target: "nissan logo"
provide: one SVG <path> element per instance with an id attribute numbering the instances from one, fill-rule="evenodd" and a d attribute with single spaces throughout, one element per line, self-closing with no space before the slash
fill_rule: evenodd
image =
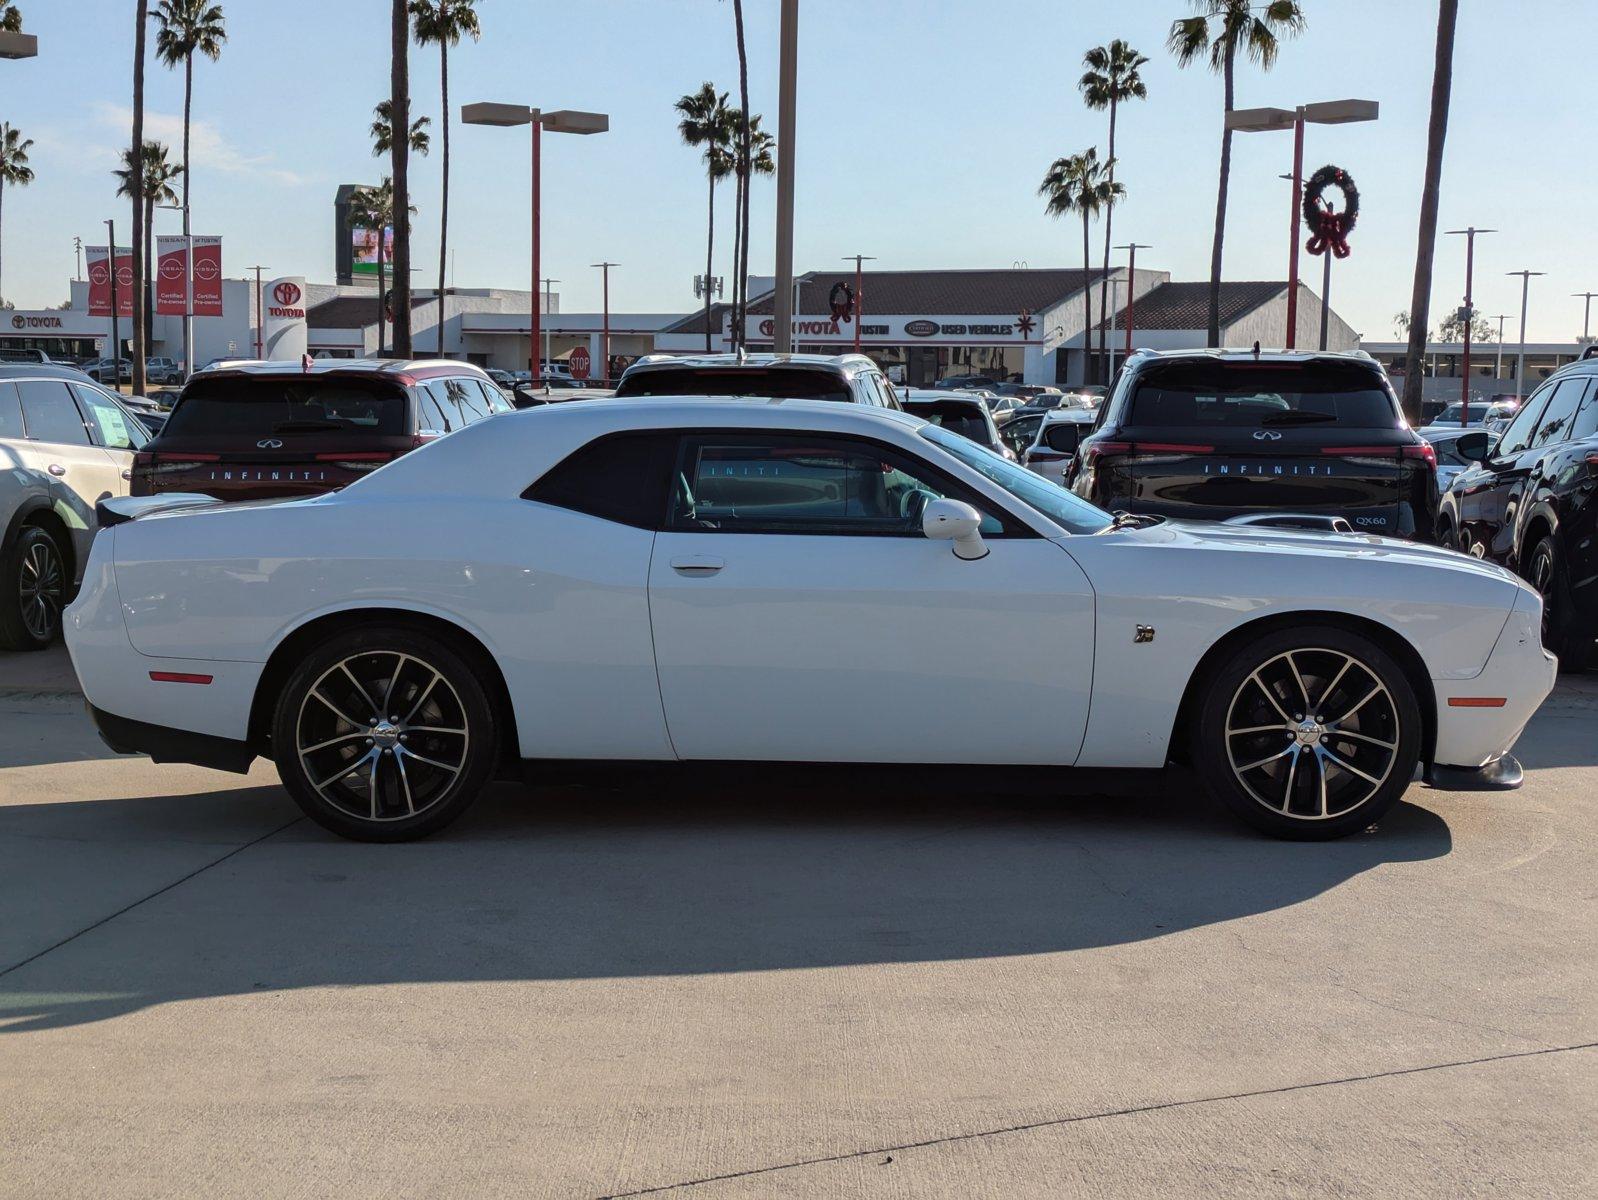
<path id="1" fill-rule="evenodd" d="M 197 278 L 208 281 L 216 279 L 219 274 L 219 264 L 209 258 L 202 258 L 197 255 L 192 269 Z"/>
<path id="2" fill-rule="evenodd" d="M 279 439 L 273 438 L 259 440 L 256 444 L 259 449 L 281 449 L 284 443 Z"/>
<path id="3" fill-rule="evenodd" d="M 285 281 L 277 284 L 273 289 L 273 297 L 280 306 L 291 306 L 297 303 L 301 297 L 301 289 L 295 284 Z"/>
<path id="4" fill-rule="evenodd" d="M 169 256 L 160 263 L 158 270 L 161 277 L 168 280 L 177 280 L 183 276 L 183 266 L 176 256 Z"/>
<path id="5" fill-rule="evenodd" d="M 92 265 L 89 270 L 90 281 L 97 286 L 103 286 L 110 282 L 110 269 L 105 263 L 100 262 Z"/>
<path id="6" fill-rule="evenodd" d="M 1280 440 L 1282 436 L 1281 431 L 1262 429 L 1254 432 L 1252 435 L 1255 440 L 1266 441 L 1266 440 L 1273 441 Z"/>

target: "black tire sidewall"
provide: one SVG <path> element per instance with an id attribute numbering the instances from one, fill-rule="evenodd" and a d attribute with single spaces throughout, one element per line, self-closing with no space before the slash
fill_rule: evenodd
<path id="1" fill-rule="evenodd" d="M 42 640 L 32 634 L 22 617 L 21 594 L 21 570 L 24 557 L 30 547 L 42 541 L 50 546 L 63 574 L 63 607 L 67 597 L 67 561 L 55 539 L 47 531 L 36 526 L 24 526 L 0 557 L 0 631 L 0 648 L 19 651 L 36 651 L 45 649 L 59 639 L 62 629 L 62 615 L 58 613 L 54 633 Z"/>
<path id="2" fill-rule="evenodd" d="M 477 656 L 426 631 L 403 626 L 382 626 L 334 634 L 308 652 L 280 690 L 272 722 L 273 755 L 282 783 L 305 814 L 325 828 L 344 837 L 368 842 L 402 842 L 426 836 L 455 821 L 474 801 L 492 777 L 499 754 L 499 725 L 493 704 L 483 686 L 484 666 L 472 661 Z M 401 652 L 440 671 L 459 697 L 471 731 L 466 766 L 446 796 L 414 817 L 378 822 L 355 818 L 327 802 L 306 777 L 297 752 L 297 720 L 305 693 L 334 664 L 353 655 L 384 651 Z"/>
<path id="3" fill-rule="evenodd" d="M 1413 683 L 1394 657 L 1371 638 L 1332 624 L 1282 628 L 1242 644 L 1218 666 L 1206 682 L 1197 717 L 1193 760 L 1206 791 L 1238 817 L 1267 834 L 1293 840 L 1331 840 L 1365 828 L 1381 818 L 1411 784 L 1422 748 L 1422 718 Z M 1226 755 L 1225 729 L 1228 709 L 1238 688 L 1252 671 L 1287 650 L 1323 648 L 1350 654 L 1376 673 L 1393 698 L 1400 724 L 1398 754 L 1390 775 L 1371 797 L 1352 811 L 1323 821 L 1287 817 L 1263 806 L 1236 779 Z"/>

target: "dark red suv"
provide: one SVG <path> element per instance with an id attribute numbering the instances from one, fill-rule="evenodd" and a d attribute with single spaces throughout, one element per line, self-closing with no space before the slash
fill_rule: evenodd
<path id="1" fill-rule="evenodd" d="M 501 390 L 477 366 L 448 360 L 406 361 L 329 359 L 311 363 L 255 362 L 226 364 L 196 373 L 185 387 L 161 433 L 136 455 L 130 490 L 135 497 L 168 492 L 195 492 L 230 500 L 277 498 L 335 491 L 430 440 L 476 420 L 513 409 Z"/>

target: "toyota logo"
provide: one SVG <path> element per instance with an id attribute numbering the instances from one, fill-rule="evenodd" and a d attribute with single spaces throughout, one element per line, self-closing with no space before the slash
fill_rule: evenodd
<path id="1" fill-rule="evenodd" d="M 273 297 L 280 306 L 293 306 L 301 299 L 301 289 L 295 284 L 285 281 L 277 284 L 273 289 Z"/>
<path id="2" fill-rule="evenodd" d="M 26 326 L 26 319 L 20 315 L 14 315 L 11 320 L 14 328 L 21 329 Z"/>
<path id="3" fill-rule="evenodd" d="M 1279 440 L 1282 436 L 1281 431 L 1262 429 L 1254 432 L 1252 436 L 1255 440 L 1266 441 L 1266 440 L 1273 441 Z"/>
<path id="4" fill-rule="evenodd" d="M 279 449 L 283 447 L 283 443 L 280 439 L 272 438 L 259 440 L 256 444 L 259 449 Z"/>

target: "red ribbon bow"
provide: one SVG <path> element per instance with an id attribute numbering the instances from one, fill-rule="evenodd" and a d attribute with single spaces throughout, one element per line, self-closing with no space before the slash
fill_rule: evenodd
<path id="1" fill-rule="evenodd" d="M 1345 259 L 1352 253 L 1347 241 L 1343 214 L 1324 210 L 1316 215 L 1314 232 L 1306 245 L 1306 251 L 1312 255 L 1320 255 L 1330 249 L 1336 259 Z"/>

